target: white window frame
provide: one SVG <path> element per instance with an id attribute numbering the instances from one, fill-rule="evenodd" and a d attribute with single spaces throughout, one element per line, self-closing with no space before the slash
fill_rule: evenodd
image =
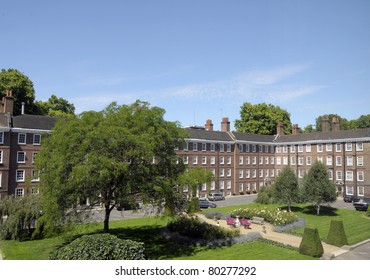
<path id="1" fill-rule="evenodd" d="M 4 132 L 0 132 L 0 144 L 4 144 Z"/>
<path id="2" fill-rule="evenodd" d="M 25 170 L 21 169 L 17 169 L 16 172 L 16 182 L 25 182 Z"/>
<path id="3" fill-rule="evenodd" d="M 360 196 L 364 196 L 364 186 L 358 186 L 357 189 L 357 195 Z"/>
<path id="4" fill-rule="evenodd" d="M 357 181 L 362 182 L 364 182 L 364 171 L 358 171 L 357 174 Z"/>
<path id="5" fill-rule="evenodd" d="M 356 145 L 356 151 L 363 151 L 363 142 L 357 142 Z"/>
<path id="6" fill-rule="evenodd" d="M 193 143 L 193 151 L 198 151 L 198 143 L 194 142 Z"/>
<path id="7" fill-rule="evenodd" d="M 353 156 L 347 156 L 346 160 L 347 162 L 346 161 L 347 166 L 353 166 Z"/>
<path id="8" fill-rule="evenodd" d="M 353 179 L 353 171 L 346 171 L 346 181 L 353 181 L 354 177 Z"/>
<path id="9" fill-rule="evenodd" d="M 353 186 L 346 186 L 346 194 L 349 195 L 353 195 L 354 194 L 353 190 Z"/>
<path id="10" fill-rule="evenodd" d="M 231 144 L 227 144 L 227 152 L 231 152 Z"/>
<path id="11" fill-rule="evenodd" d="M 216 157 L 215 156 L 211 156 L 210 159 L 210 161 L 211 165 L 215 165 L 216 159 Z"/>
<path id="12" fill-rule="evenodd" d="M 215 144 L 213 143 L 211 143 L 210 148 L 211 146 L 211 151 L 214 152 L 215 150 Z"/>
<path id="13" fill-rule="evenodd" d="M 323 151 L 323 144 L 317 144 L 317 151 L 318 153 L 322 153 Z"/>
<path id="14" fill-rule="evenodd" d="M 33 145 L 41 145 L 41 134 L 34 134 L 33 139 Z"/>
<path id="15" fill-rule="evenodd" d="M 306 144 L 306 152 L 309 153 L 310 153 L 312 149 L 311 144 Z"/>
<path id="16" fill-rule="evenodd" d="M 17 154 L 17 163 L 26 163 L 26 152 L 22 151 L 18 151 Z M 22 157 L 23 154 L 23 159 L 19 157 Z"/>
<path id="17" fill-rule="evenodd" d="M 202 164 L 205 165 L 207 164 L 207 157 L 206 156 L 202 156 Z"/>
<path id="18" fill-rule="evenodd" d="M 194 156 L 193 155 L 192 160 L 193 165 L 197 165 L 198 163 L 198 156 Z"/>
<path id="19" fill-rule="evenodd" d="M 356 161 L 357 166 L 364 166 L 364 160 L 363 156 L 358 156 L 356 160 L 357 162 Z"/>
<path id="20" fill-rule="evenodd" d="M 15 191 L 15 196 L 18 197 L 23 197 L 24 195 L 24 188 L 16 188 Z"/>
<path id="21" fill-rule="evenodd" d="M 335 147 L 336 145 L 336 152 L 341 152 L 342 148 L 340 143 L 336 143 Z"/>
<path id="22" fill-rule="evenodd" d="M 310 166 L 312 164 L 312 160 L 311 156 L 307 156 L 306 159 L 306 165 Z"/>
<path id="23" fill-rule="evenodd" d="M 351 152 L 353 148 L 353 147 L 352 143 L 346 143 L 345 146 L 345 151 L 347 152 Z"/>
<path id="24" fill-rule="evenodd" d="M 336 180 L 339 181 L 343 181 L 343 175 L 342 171 L 336 171 Z"/>
<path id="25" fill-rule="evenodd" d="M 207 143 L 202 143 L 202 151 L 207 151 Z"/>
<path id="26" fill-rule="evenodd" d="M 328 152 L 332 152 L 332 147 L 333 149 L 332 144 L 328 143 L 327 145 L 326 143 L 326 151 Z"/>
<path id="27" fill-rule="evenodd" d="M 243 165 L 244 157 L 243 156 L 239 156 L 239 165 Z"/>
<path id="28" fill-rule="evenodd" d="M 333 157 L 331 156 L 327 156 L 326 159 L 326 163 L 328 166 L 332 166 L 333 164 Z"/>
<path id="29" fill-rule="evenodd" d="M 336 166 L 342 166 L 342 157 L 340 156 L 336 156 Z"/>
<path id="30" fill-rule="evenodd" d="M 27 134 L 25 133 L 18 133 L 18 144 L 21 145 L 25 145 L 27 142 Z"/>

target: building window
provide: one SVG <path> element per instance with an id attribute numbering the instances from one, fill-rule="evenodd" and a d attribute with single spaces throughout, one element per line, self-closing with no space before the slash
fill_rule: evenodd
<path id="1" fill-rule="evenodd" d="M 193 156 L 192 160 L 193 158 L 193 161 L 192 161 L 194 165 L 197 165 L 198 161 L 198 157 L 197 156 Z"/>
<path id="2" fill-rule="evenodd" d="M 317 147 L 317 152 L 321 152 L 319 153 L 323 152 L 323 145 L 322 144 L 318 144 Z"/>
<path id="3" fill-rule="evenodd" d="M 250 145 L 248 144 L 246 144 L 245 149 L 246 152 L 250 152 Z"/>
<path id="4" fill-rule="evenodd" d="M 269 146 L 266 145 L 265 148 L 265 153 L 269 153 Z"/>
<path id="5" fill-rule="evenodd" d="M 250 171 L 248 168 L 245 173 L 246 173 L 246 178 L 250 178 Z"/>
<path id="6" fill-rule="evenodd" d="M 357 180 L 363 182 L 364 180 L 364 172 L 362 171 L 358 171 L 357 174 Z"/>
<path id="7" fill-rule="evenodd" d="M 358 196 L 364 196 L 364 187 L 363 186 L 359 186 L 358 189 Z"/>
<path id="8" fill-rule="evenodd" d="M 252 145 L 252 152 L 256 152 L 256 145 Z"/>
<path id="9" fill-rule="evenodd" d="M 207 157 L 206 156 L 202 156 L 202 163 L 203 165 L 207 164 Z"/>
<path id="10" fill-rule="evenodd" d="M 31 194 L 38 194 L 39 193 L 39 189 L 37 188 L 32 188 L 31 190 Z"/>
<path id="11" fill-rule="evenodd" d="M 342 166 L 342 157 L 340 156 L 336 156 L 336 166 Z"/>
<path id="12" fill-rule="evenodd" d="M 358 142 L 357 144 L 356 142 L 356 151 L 363 151 L 363 143 L 362 142 Z"/>
<path id="13" fill-rule="evenodd" d="M 220 183 L 220 190 L 223 190 L 224 189 L 224 185 L 225 185 L 223 180 L 221 180 Z"/>
<path id="14" fill-rule="evenodd" d="M 308 144 L 306 146 L 306 152 L 309 153 L 311 152 L 311 146 L 312 145 Z"/>
<path id="15" fill-rule="evenodd" d="M 231 152 L 231 144 L 227 144 L 227 152 Z"/>
<path id="16" fill-rule="evenodd" d="M 216 160 L 215 156 L 211 156 L 211 164 L 214 165 Z"/>
<path id="17" fill-rule="evenodd" d="M 222 167 L 220 170 L 220 177 L 224 177 L 224 170 Z"/>
<path id="18" fill-rule="evenodd" d="M 0 172 L 0 188 L 2 188 L 2 172 Z M 0 198 L 1 200 L 1 196 Z"/>
<path id="19" fill-rule="evenodd" d="M 304 164 L 304 160 L 303 157 L 298 157 L 298 165 L 302 165 L 301 166 Z"/>
<path id="20" fill-rule="evenodd" d="M 214 152 L 215 150 L 215 144 L 213 143 L 211 143 L 211 151 Z"/>
<path id="21" fill-rule="evenodd" d="M 298 146 L 298 151 L 299 153 L 303 152 L 303 145 L 301 144 L 299 145 Z"/>
<path id="22" fill-rule="evenodd" d="M 188 164 L 188 156 L 183 156 L 183 160 L 184 164 Z M 37 153 L 36 152 L 36 154 L 37 154 Z M 33 157 L 33 159 L 34 159 L 34 158 Z"/>
<path id="23" fill-rule="evenodd" d="M 222 155 L 220 158 L 220 164 L 224 164 L 224 157 Z"/>
<path id="24" fill-rule="evenodd" d="M 3 152 L 4 151 L 0 150 L 0 164 L 4 163 L 3 162 Z"/>
<path id="25" fill-rule="evenodd" d="M 347 156 L 347 166 L 353 166 L 353 157 L 351 156 Z"/>
<path id="26" fill-rule="evenodd" d="M 23 197 L 24 195 L 24 189 L 22 188 L 16 188 L 15 191 L 15 196 L 18 197 Z"/>
<path id="27" fill-rule="evenodd" d="M 243 156 L 239 156 L 239 164 L 242 165 L 243 165 Z"/>
<path id="28" fill-rule="evenodd" d="M 202 191 L 206 191 L 207 189 L 206 183 L 203 183 L 202 186 Z"/>
<path id="29" fill-rule="evenodd" d="M 187 141 L 185 144 L 184 151 L 188 151 L 189 147 L 189 143 Z"/>
<path id="30" fill-rule="evenodd" d="M 307 157 L 306 158 L 306 165 L 311 165 L 312 161 L 311 157 L 309 156 Z"/>
<path id="31" fill-rule="evenodd" d="M 353 181 L 353 171 L 346 171 L 346 181 Z"/>
<path id="32" fill-rule="evenodd" d="M 273 165 L 275 161 L 274 159 L 276 159 L 272 156 L 270 159 L 270 163 Z"/>
<path id="33" fill-rule="evenodd" d="M 329 180 L 333 180 L 333 170 L 328 170 L 329 178 Z"/>
<path id="34" fill-rule="evenodd" d="M 255 178 L 256 178 L 256 170 L 254 170 L 256 169 L 252 170 L 252 177 Z"/>
<path id="35" fill-rule="evenodd" d="M 39 134 L 34 134 L 33 143 L 35 145 L 41 145 L 41 135 Z"/>
<path id="36" fill-rule="evenodd" d="M 288 165 L 288 157 L 284 156 L 283 159 L 283 165 Z"/>
<path id="37" fill-rule="evenodd" d="M 275 173 L 275 170 L 273 168 L 270 173 L 271 173 L 271 177 L 274 177 Z"/>
<path id="38" fill-rule="evenodd" d="M 259 160 L 259 164 L 262 165 L 263 165 L 263 156 L 260 156 Z"/>
<path id="39" fill-rule="evenodd" d="M 32 170 L 32 177 L 31 181 L 33 182 L 37 182 L 40 181 L 39 174 L 39 172 L 35 170 Z"/>
<path id="40" fill-rule="evenodd" d="M 243 144 L 239 144 L 239 152 L 241 152 L 242 154 L 243 150 Z"/>
<path id="41" fill-rule="evenodd" d="M 259 177 L 262 178 L 263 178 L 263 169 L 260 169 L 259 172 Z"/>
<path id="42" fill-rule="evenodd" d="M 336 180 L 338 181 L 342 181 L 343 180 L 342 171 L 336 171 Z"/>
<path id="43" fill-rule="evenodd" d="M 353 195 L 353 186 L 346 186 L 346 194 L 349 195 Z"/>
<path id="44" fill-rule="evenodd" d="M 332 156 L 327 156 L 326 161 L 327 165 L 329 166 L 333 165 L 333 161 Z"/>
<path id="45" fill-rule="evenodd" d="M 252 159 L 252 164 L 255 165 L 256 165 L 257 161 L 256 156 L 253 156 Z"/>
<path id="46" fill-rule="evenodd" d="M 4 144 L 4 132 L 0 132 L 0 144 Z"/>
<path id="47" fill-rule="evenodd" d="M 317 161 L 321 163 L 323 163 L 323 157 L 317 157 Z"/>
<path id="48" fill-rule="evenodd" d="M 276 163 L 277 165 L 281 165 L 281 157 L 277 157 L 276 159 Z"/>
<path id="49" fill-rule="evenodd" d="M 352 150 L 352 143 L 346 143 L 345 148 L 346 151 L 351 152 Z"/>
<path id="50" fill-rule="evenodd" d="M 288 147 L 287 146 L 283 146 L 283 153 L 288 153 Z"/>
<path id="51" fill-rule="evenodd" d="M 291 146 L 290 147 L 290 151 L 291 153 L 295 153 L 295 146 L 293 145 Z"/>
<path id="52" fill-rule="evenodd" d="M 269 157 L 267 155 L 265 158 L 265 164 L 268 165 L 269 163 Z"/>
<path id="53" fill-rule="evenodd" d="M 239 170 L 239 178 L 243 178 L 243 170 Z"/>
<path id="54" fill-rule="evenodd" d="M 224 152 L 224 144 L 220 144 L 220 152 Z"/>
<path id="55" fill-rule="evenodd" d="M 276 153 L 281 153 L 281 146 L 277 146 L 276 149 Z"/>
<path id="56" fill-rule="evenodd" d="M 304 176 L 304 170 L 300 169 L 298 171 L 298 176 L 299 178 L 303 178 Z"/>
<path id="57" fill-rule="evenodd" d="M 25 180 L 25 170 L 16 170 L 16 182 L 24 182 Z"/>
<path id="58" fill-rule="evenodd" d="M 232 161 L 230 156 L 228 156 L 227 159 L 227 164 L 230 165 Z"/>
<path id="59" fill-rule="evenodd" d="M 202 143 L 202 151 L 206 151 L 207 149 L 207 144 L 206 143 Z"/>
<path id="60" fill-rule="evenodd" d="M 227 170 L 227 175 L 226 173 L 227 177 L 231 177 L 231 170 L 229 167 Z"/>
<path id="61" fill-rule="evenodd" d="M 227 189 L 231 189 L 231 180 L 227 180 Z"/>
<path id="62" fill-rule="evenodd" d="M 341 152 L 341 145 L 342 144 L 338 143 L 336 145 L 336 152 Z"/>
<path id="63" fill-rule="evenodd" d="M 250 156 L 247 156 L 246 159 L 246 165 L 250 165 Z"/>
<path id="64" fill-rule="evenodd" d="M 17 163 L 25 163 L 26 161 L 26 153 L 22 151 L 18 151 L 20 152 L 17 152 Z"/>
<path id="65" fill-rule="evenodd" d="M 193 143 L 193 151 L 198 151 L 198 143 Z"/>
<path id="66" fill-rule="evenodd" d="M 357 159 L 357 166 L 363 166 L 364 162 L 363 164 L 363 157 L 362 156 L 358 156 Z"/>
<path id="67" fill-rule="evenodd" d="M 291 156 L 291 165 L 295 165 L 297 163 L 295 161 L 295 157 L 293 156 Z"/>
<path id="68" fill-rule="evenodd" d="M 18 136 L 18 144 L 26 144 L 26 134 L 24 133 L 19 133 Z"/>
<path id="69" fill-rule="evenodd" d="M 327 152 L 331 152 L 332 150 L 332 144 L 326 144 L 326 150 Z"/>

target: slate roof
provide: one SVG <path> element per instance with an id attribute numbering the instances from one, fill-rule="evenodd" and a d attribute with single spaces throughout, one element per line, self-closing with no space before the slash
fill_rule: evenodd
<path id="1" fill-rule="evenodd" d="M 1 113 L 0 116 L 0 127 L 8 127 L 9 125 L 8 115 L 5 113 Z"/>
<path id="2" fill-rule="evenodd" d="M 216 131 L 208 131 L 204 129 L 185 128 L 185 129 L 188 134 L 188 139 L 195 139 L 213 141 L 233 141 L 233 139 L 228 132 Z"/>
<path id="3" fill-rule="evenodd" d="M 21 115 L 15 116 L 13 118 L 13 128 L 34 129 L 47 130 L 51 130 L 54 126 L 58 118 L 57 118 L 46 116 L 34 115 L 25 114 Z"/>
<path id="4" fill-rule="evenodd" d="M 232 132 L 232 133 L 237 141 L 247 141 L 254 142 L 271 143 L 277 137 L 275 136 L 267 135 L 263 135 L 244 133 Z"/>

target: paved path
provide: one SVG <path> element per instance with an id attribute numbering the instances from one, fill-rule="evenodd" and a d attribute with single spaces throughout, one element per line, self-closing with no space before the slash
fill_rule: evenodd
<path id="1" fill-rule="evenodd" d="M 278 242 L 295 247 L 299 248 L 302 239 L 301 237 L 285 233 L 281 233 L 273 231 L 273 225 L 267 223 L 263 224 L 265 225 L 256 224 L 252 224 L 250 229 L 245 229 L 241 226 L 240 229 L 241 234 L 247 234 L 253 232 L 257 232 L 261 233 L 264 238 Z M 348 252 L 348 249 L 344 249 L 331 245 L 322 242 L 324 253 L 322 259 L 331 259 L 340 255 L 344 253 Z M 214 220 L 208 219 L 202 214 L 196 214 L 200 219 L 208 223 L 216 225 L 216 223 Z M 219 220 L 220 226 L 227 228 L 231 227 L 227 225 L 225 220 Z"/>

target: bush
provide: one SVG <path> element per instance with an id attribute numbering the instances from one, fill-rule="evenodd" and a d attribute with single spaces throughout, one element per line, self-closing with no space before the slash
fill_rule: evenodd
<path id="1" fill-rule="evenodd" d="M 319 235 L 317 228 L 305 228 L 302 240 L 299 247 L 299 253 L 310 256 L 315 257 L 321 257 L 324 251 L 323 248 Z"/>
<path id="2" fill-rule="evenodd" d="M 251 219 L 252 217 L 256 216 L 264 218 L 266 221 L 274 225 L 279 225 L 288 224 L 296 221 L 298 218 L 293 212 L 289 212 L 285 210 L 281 210 L 280 208 L 270 209 L 266 207 L 250 207 L 252 208 L 239 209 L 232 211 L 230 215 L 233 217 L 239 216 L 241 218 Z"/>
<path id="3" fill-rule="evenodd" d="M 96 234 L 92 235 L 85 235 L 76 239 L 69 244 L 55 251 L 50 257 L 51 260 L 145 260 L 144 249 L 143 244 L 135 241 L 120 239 L 113 235 L 109 234 Z"/>
<path id="4" fill-rule="evenodd" d="M 184 236 L 196 239 L 219 239 L 236 236 L 240 234 L 239 231 L 233 231 L 229 230 L 219 227 L 211 225 L 207 223 L 200 222 L 197 218 L 193 217 L 189 218 L 182 216 L 168 223 L 167 228 L 172 232 L 176 232 L 181 235 Z"/>
<path id="5" fill-rule="evenodd" d="M 343 221 L 333 220 L 332 219 L 330 226 L 328 235 L 327 239 L 327 243 L 333 245 L 340 247 L 341 247 L 348 244 L 347 238 L 344 230 Z"/>
<path id="6" fill-rule="evenodd" d="M 263 186 L 260 190 L 255 201 L 256 203 L 265 204 L 273 204 L 274 202 L 273 194 L 274 192 L 274 187 L 273 185 L 271 186 Z"/>
<path id="7" fill-rule="evenodd" d="M 196 197 L 192 197 L 190 201 L 188 203 L 187 209 L 187 213 L 189 213 L 189 214 L 198 212 L 200 210 L 199 199 Z"/>

